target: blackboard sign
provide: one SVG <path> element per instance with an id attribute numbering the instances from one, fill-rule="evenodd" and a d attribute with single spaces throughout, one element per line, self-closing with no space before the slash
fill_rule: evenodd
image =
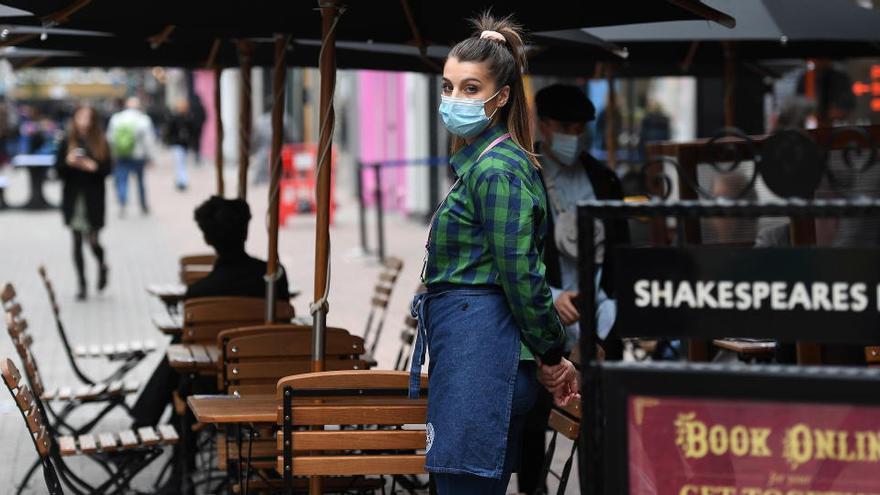
<path id="1" fill-rule="evenodd" d="M 618 309 L 617 330 L 622 337 L 691 337 L 704 339 L 730 337 L 772 338 L 785 341 L 801 340 L 846 343 L 880 343 L 880 260 L 876 250 L 831 248 L 763 248 L 695 247 L 691 248 L 620 248 L 617 255 L 616 284 Z"/>

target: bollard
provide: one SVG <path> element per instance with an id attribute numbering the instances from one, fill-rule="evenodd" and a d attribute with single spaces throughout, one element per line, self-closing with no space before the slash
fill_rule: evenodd
<path id="1" fill-rule="evenodd" d="M 366 208 L 364 196 L 363 174 L 364 168 L 363 163 L 359 162 L 356 165 L 357 172 L 356 183 L 358 199 L 359 215 L 358 214 L 360 243 L 362 251 L 365 254 L 369 253 L 369 247 L 367 242 L 366 221 Z"/>
<path id="2" fill-rule="evenodd" d="M 377 234 L 378 256 L 380 262 L 385 262 L 385 245 L 383 209 L 382 183 L 381 176 L 382 163 L 376 163 L 371 166 L 374 168 L 375 176 L 375 194 L 377 218 Z"/>

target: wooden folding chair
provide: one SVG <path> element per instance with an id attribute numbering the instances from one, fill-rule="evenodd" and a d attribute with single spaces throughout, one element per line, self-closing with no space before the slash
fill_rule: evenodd
<path id="1" fill-rule="evenodd" d="M 278 382 L 276 396 L 281 406 L 278 423 L 282 429 L 277 436 L 277 471 L 283 475 L 286 494 L 294 493 L 294 476 L 321 477 L 424 474 L 426 437 L 425 429 L 411 427 L 425 424 L 427 413 L 427 375 L 421 375 L 422 399 L 408 399 L 409 373 L 399 371 L 330 371 L 285 377 Z M 339 428 L 341 424 L 355 429 Z"/>
<path id="2" fill-rule="evenodd" d="M 384 262 L 383 269 L 380 274 L 371 299 L 370 311 L 368 315 L 363 335 L 367 352 L 367 359 L 374 367 L 376 363 L 373 357 L 384 326 L 388 305 L 395 286 L 404 265 L 402 259 L 391 257 Z"/>
<path id="3" fill-rule="evenodd" d="M 37 467 L 42 467 L 48 491 L 52 495 L 63 493 L 62 485 L 75 494 L 99 494 L 126 490 L 131 480 L 162 453 L 162 446 L 176 443 L 178 439 L 176 431 L 169 425 L 142 428 L 114 433 L 84 434 L 77 436 L 57 436 L 55 431 L 45 418 L 44 407 L 38 393 L 34 393 L 27 385 L 21 383 L 21 373 L 8 358 L 0 361 L 0 372 L 25 421 L 29 434 L 39 457 L 38 462 L 30 469 L 18 492 L 23 490 L 28 480 Z M 64 457 L 85 455 L 98 464 L 109 476 L 99 485 L 90 484 L 74 473 L 65 463 Z"/>
<path id="4" fill-rule="evenodd" d="M 548 419 L 548 425 L 553 432 L 544 459 L 544 463 L 538 479 L 545 480 L 551 474 L 559 480 L 557 495 L 564 495 L 571 472 L 573 461 L 576 455 L 578 446 L 582 414 L 582 407 L 580 399 L 572 402 L 567 406 L 563 408 L 553 405 Z M 571 440 L 573 444 L 565 463 L 562 472 L 557 474 L 550 469 L 555 453 L 559 433 Z M 576 346 L 568 359 L 579 369 L 581 364 L 579 348 Z M 534 495 L 544 495 L 545 482 L 540 482 Z M 600 352 L 599 359 L 604 359 L 604 354 Z"/>
<path id="5" fill-rule="evenodd" d="M 265 301 L 261 298 L 233 297 L 207 297 L 190 299 L 184 302 L 184 313 L 182 341 L 214 344 L 220 332 L 227 329 L 257 325 L 265 323 Z M 277 301 L 275 316 L 279 323 L 289 322 L 295 315 L 294 309 L 288 301 Z"/>
<path id="6" fill-rule="evenodd" d="M 401 344 L 399 350 L 395 363 L 394 369 L 400 371 L 405 371 L 409 368 L 412 351 L 412 347 L 415 341 L 418 328 L 418 321 L 410 315 L 406 315 L 404 322 L 405 326 L 400 335 Z"/>
<path id="7" fill-rule="evenodd" d="M 127 372 L 143 360 L 146 355 L 156 350 L 157 346 L 154 340 L 122 342 L 113 344 L 97 344 L 72 346 L 60 317 L 60 307 L 52 284 L 48 277 L 45 267 L 41 265 L 38 271 L 48 295 L 56 326 L 69 362 L 77 377 L 84 382 L 93 384 L 99 381 L 91 378 L 84 373 L 77 363 L 79 358 L 102 358 L 112 361 L 120 361 L 124 362 L 102 382 L 123 377 Z"/>
<path id="8" fill-rule="evenodd" d="M 197 255 L 186 255 L 181 257 L 179 261 L 180 270 L 179 275 L 182 284 L 189 285 L 205 277 L 213 270 L 213 266 L 216 260 L 216 254 L 199 254 Z"/>
<path id="9" fill-rule="evenodd" d="M 218 378 L 218 389 L 237 396 L 274 395 L 278 380 L 286 376 L 310 372 L 311 368 L 311 352 L 312 328 L 308 326 L 275 324 L 239 328 L 223 331 L 218 335 L 217 344 L 221 350 L 222 362 L 222 371 Z M 246 428 L 223 432 L 218 435 L 217 447 L 218 467 L 232 472 L 239 463 L 257 470 L 255 479 L 243 476 L 247 480 L 245 489 L 255 489 L 272 481 L 262 470 L 274 470 L 277 456 L 274 435 L 274 425 L 249 424 Z M 329 370 L 364 370 L 367 364 L 359 357 L 364 353 L 363 339 L 340 328 L 327 328 L 325 340 L 325 367 Z M 377 486 L 348 479 L 360 488 Z M 227 435 L 235 435 L 237 439 L 230 439 Z"/>
<path id="10" fill-rule="evenodd" d="M 125 401 L 126 395 L 136 393 L 140 385 L 134 381 L 114 380 L 110 382 L 94 383 L 82 383 L 48 388 L 44 386 L 36 361 L 31 351 L 34 340 L 28 329 L 28 323 L 21 315 L 20 306 L 13 304 L 5 314 L 7 329 L 25 370 L 26 376 L 32 390 L 42 401 L 59 403 L 63 405 L 60 411 L 47 406 L 47 411 L 53 422 L 53 427 L 77 434 L 89 431 L 105 416 L 116 408 L 121 408 L 131 417 L 132 411 Z M 104 406 L 102 410 L 84 425 L 74 426 L 67 421 L 67 417 L 77 408 L 86 405 Z"/>

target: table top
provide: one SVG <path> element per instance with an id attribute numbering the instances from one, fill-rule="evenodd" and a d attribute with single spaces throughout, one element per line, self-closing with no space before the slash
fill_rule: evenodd
<path id="1" fill-rule="evenodd" d="M 55 154 L 18 154 L 12 158 L 11 162 L 14 167 L 52 167 L 55 163 Z"/>
<path id="2" fill-rule="evenodd" d="M 173 315 L 166 313 L 157 313 L 152 316 L 152 320 L 157 329 L 163 333 L 169 335 L 180 335 L 183 330 L 183 319 L 182 315 Z"/>
<path id="3" fill-rule="evenodd" d="M 147 285 L 146 289 L 148 293 L 162 300 L 167 305 L 175 305 L 182 301 L 186 292 L 187 288 L 184 284 L 178 283 L 155 283 Z"/>
<path id="4" fill-rule="evenodd" d="M 231 395 L 195 395 L 188 397 L 187 402 L 197 420 L 202 423 L 221 424 L 252 423 L 276 423 L 278 419 L 278 410 L 281 402 L 273 395 L 256 395 L 239 397 Z M 410 406 L 427 404 L 427 398 L 411 399 L 404 397 L 365 397 L 338 397 L 321 399 L 320 404 L 325 405 L 392 405 L 396 404 Z M 295 398 L 293 404 L 302 406 L 315 404 L 315 400 L 307 398 Z"/>
<path id="5" fill-rule="evenodd" d="M 217 364 L 220 359 L 220 351 L 215 345 L 180 343 L 179 344 L 170 344 L 166 350 L 166 354 L 170 366 L 176 370 L 183 372 L 216 373 L 217 369 Z"/>
<path id="6" fill-rule="evenodd" d="M 772 354 L 776 347 L 776 341 L 762 341 L 738 339 L 717 339 L 712 342 L 717 347 L 735 352 L 740 354 L 751 355 L 761 355 Z"/>

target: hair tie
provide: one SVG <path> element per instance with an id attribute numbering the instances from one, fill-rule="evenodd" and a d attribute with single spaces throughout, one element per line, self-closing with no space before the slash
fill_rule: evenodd
<path id="1" fill-rule="evenodd" d="M 496 31 L 488 30 L 483 30 L 480 36 L 480 39 L 487 39 L 498 42 L 502 44 L 506 44 L 506 40 L 504 36 L 500 33 Z"/>

